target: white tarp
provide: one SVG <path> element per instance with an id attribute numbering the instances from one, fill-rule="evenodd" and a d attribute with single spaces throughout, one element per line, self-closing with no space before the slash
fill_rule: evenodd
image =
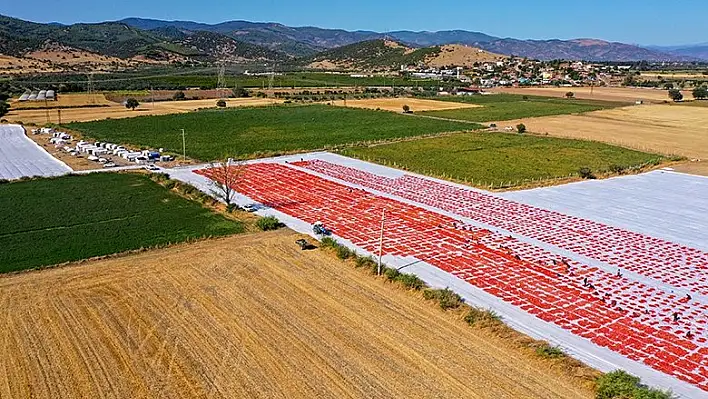
<path id="1" fill-rule="evenodd" d="M 498 194 L 505 198 L 538 207 L 592 220 L 685 245 L 708 252 L 708 178 L 669 171 L 660 170 L 642 174 L 625 176 L 604 180 L 593 180 L 559 186 L 504 193 Z"/>
<path id="2" fill-rule="evenodd" d="M 18 125 L 0 125 L 0 179 L 5 179 L 9 180 L 16 179 L 23 177 L 40 176 L 56 176 L 69 173 L 73 170 L 62 162 L 55 158 L 26 136 L 23 128 Z"/>

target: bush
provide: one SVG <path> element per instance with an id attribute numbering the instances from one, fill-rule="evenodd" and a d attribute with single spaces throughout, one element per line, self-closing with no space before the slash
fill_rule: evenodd
<path id="1" fill-rule="evenodd" d="M 178 185 L 178 181 L 173 179 L 170 179 L 166 181 L 164 185 L 168 190 L 172 190 L 173 189 Z"/>
<path id="2" fill-rule="evenodd" d="M 536 352 L 540 357 L 553 359 L 557 358 L 561 358 L 566 356 L 564 352 L 559 348 L 551 345 L 547 343 L 543 343 L 542 345 L 536 348 Z"/>
<path id="3" fill-rule="evenodd" d="M 266 216 L 268 217 L 263 217 L 257 220 L 256 224 L 258 228 L 263 231 L 278 230 L 282 225 L 276 217 L 272 216 Z"/>
<path id="4" fill-rule="evenodd" d="M 570 91 L 565 94 L 566 98 L 570 99 L 573 98 L 574 98 L 574 92 Z"/>
<path id="5" fill-rule="evenodd" d="M 179 185 L 178 190 L 182 193 L 186 195 L 191 195 L 195 194 L 198 190 L 198 189 L 190 184 L 184 183 L 183 183 Z"/>
<path id="6" fill-rule="evenodd" d="M 623 166 L 614 164 L 613 164 L 609 166 L 609 168 L 610 172 L 618 174 L 622 174 L 627 168 Z"/>
<path id="7" fill-rule="evenodd" d="M 357 256 L 355 259 L 355 267 L 360 268 L 364 267 L 368 267 L 370 268 L 377 265 L 376 261 L 373 258 L 369 257 Z"/>
<path id="8" fill-rule="evenodd" d="M 231 203 L 226 206 L 226 211 L 227 213 L 231 213 L 240 208 L 235 204 Z"/>
<path id="9" fill-rule="evenodd" d="M 405 288 L 415 290 L 419 290 L 425 287 L 425 282 L 417 276 L 413 274 L 400 273 L 397 277 L 396 280 L 402 284 Z"/>
<path id="10" fill-rule="evenodd" d="M 339 259 L 344 260 L 348 259 L 353 256 L 355 256 L 355 253 L 345 246 L 340 244 L 336 247 L 336 254 Z"/>
<path id="11" fill-rule="evenodd" d="M 465 314 L 464 320 L 470 325 L 472 325 L 479 321 L 490 321 L 501 322 L 501 317 L 497 313 L 492 310 L 483 310 L 475 307 L 471 307 L 466 315 Z"/>
<path id="12" fill-rule="evenodd" d="M 221 99 L 216 102 L 216 106 L 220 108 L 225 108 L 226 106 L 227 105 L 225 100 Z"/>
<path id="13" fill-rule="evenodd" d="M 443 310 L 459 308 L 464 302 L 462 298 L 459 295 L 448 288 L 443 289 L 428 289 L 424 290 L 423 294 L 425 299 L 430 300 L 434 300 L 438 301 L 439 305 Z"/>
<path id="14" fill-rule="evenodd" d="M 399 277 L 401 273 L 395 268 L 385 268 L 383 273 L 386 278 L 390 281 L 394 281 Z"/>
<path id="15" fill-rule="evenodd" d="M 163 173 L 152 173 L 151 175 L 150 173 L 150 177 L 153 181 L 160 182 L 164 182 L 169 180 L 170 178 L 169 174 Z"/>
<path id="16" fill-rule="evenodd" d="M 173 100 L 177 101 L 181 101 L 186 100 L 186 96 L 184 92 L 183 91 L 179 91 L 173 94 Z"/>
<path id="17" fill-rule="evenodd" d="M 321 247 L 324 248 L 337 248 L 339 245 L 336 240 L 330 237 L 323 237 L 320 242 Z"/>
<path id="18" fill-rule="evenodd" d="M 674 397 L 671 393 L 647 387 L 643 385 L 638 377 L 633 376 L 622 370 L 618 370 L 605 374 L 597 379 L 596 399 L 670 399 Z"/>
<path id="19" fill-rule="evenodd" d="M 578 174 L 579 172 L 580 177 L 584 179 L 595 179 L 595 177 L 592 171 L 589 167 L 583 167 L 581 168 L 580 168 Z"/>
<path id="20" fill-rule="evenodd" d="M 527 129 L 525 125 L 522 123 L 521 123 L 516 126 L 516 128 L 518 133 L 521 134 L 525 133 Z"/>

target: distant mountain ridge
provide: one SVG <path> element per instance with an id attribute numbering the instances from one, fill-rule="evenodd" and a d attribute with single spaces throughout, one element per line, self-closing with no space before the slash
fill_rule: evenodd
<path id="1" fill-rule="evenodd" d="M 125 58 L 143 56 L 170 59 L 163 54 L 177 54 L 184 60 L 211 61 L 223 59 L 242 61 L 306 62 L 321 53 L 345 46 L 376 40 L 391 40 L 413 49 L 457 44 L 478 48 L 495 54 L 510 55 L 544 60 L 557 59 L 596 61 L 692 61 L 700 58 L 708 60 L 708 46 L 670 49 L 646 48 L 634 45 L 591 39 L 557 40 L 525 40 L 495 37 L 479 32 L 456 30 L 433 32 L 396 31 L 383 33 L 368 31 L 352 31 L 311 27 L 290 27 L 282 24 L 241 21 L 229 21 L 217 24 L 208 24 L 189 21 L 166 21 L 153 19 L 129 18 L 120 21 L 89 24 L 41 24 L 8 17 L 0 16 L 0 53 L 17 56 L 35 50 L 48 41 L 104 55 Z"/>

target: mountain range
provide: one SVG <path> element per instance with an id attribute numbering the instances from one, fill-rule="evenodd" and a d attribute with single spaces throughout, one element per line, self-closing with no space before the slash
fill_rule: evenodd
<path id="1" fill-rule="evenodd" d="M 340 47 L 373 40 L 391 40 L 412 48 L 423 48 L 454 44 L 472 46 L 493 53 L 545 60 L 562 59 L 597 61 L 683 61 L 708 60 L 708 45 L 672 48 L 639 46 L 592 39 L 558 40 L 525 40 L 495 37 L 479 32 L 456 30 L 433 32 L 398 31 L 382 33 L 370 31 L 352 31 L 311 27 L 291 27 L 276 23 L 263 23 L 243 21 L 230 21 L 217 24 L 207 24 L 189 21 L 168 21 L 138 18 L 130 18 L 113 22 L 65 25 L 55 23 L 41 24 L 0 15 L 0 54 L 20 56 L 53 43 L 94 52 L 113 57 L 128 58 L 138 56 L 159 59 L 173 59 L 175 55 L 189 60 L 208 61 L 228 59 L 234 61 L 260 60 L 309 63 L 323 53 Z"/>

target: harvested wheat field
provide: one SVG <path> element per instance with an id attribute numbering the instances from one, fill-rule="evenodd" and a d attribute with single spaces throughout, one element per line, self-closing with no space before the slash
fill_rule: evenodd
<path id="1" fill-rule="evenodd" d="M 80 108 L 71 108 L 61 109 L 61 123 L 96 121 L 111 118 L 115 119 L 151 115 L 162 115 L 191 112 L 201 108 L 215 108 L 217 100 L 213 99 L 206 100 L 168 101 L 151 103 L 147 102 L 143 103 L 134 110 L 127 109 L 121 104 L 111 102 L 109 106 Z M 59 123 L 59 109 L 50 109 L 48 113 L 45 109 L 33 109 L 31 110 L 12 110 L 4 117 L 11 122 L 17 122 L 41 124 L 50 123 Z M 227 107 L 239 107 L 273 105 L 282 102 L 281 100 L 262 98 L 237 98 L 233 99 L 226 99 Z"/>
<path id="2" fill-rule="evenodd" d="M 16 110 L 27 109 L 43 109 L 47 106 L 51 108 L 66 107 L 87 107 L 111 105 L 115 105 L 117 104 L 108 100 L 103 94 L 97 93 L 92 94 L 84 93 L 73 93 L 61 94 L 61 92 L 58 96 L 56 101 L 46 101 L 46 105 L 44 101 L 29 101 L 21 102 L 16 99 L 11 101 L 11 107 Z"/>
<path id="3" fill-rule="evenodd" d="M 591 398 L 593 393 L 576 387 L 534 356 L 509 347 L 510 343 L 469 327 L 454 314 L 444 312 L 418 295 L 371 277 L 321 250 L 301 251 L 293 242 L 299 236 L 287 229 L 275 232 L 227 238 L 68 267 L 0 277 L 2 363 L 0 375 L 0 397 L 126 397 L 138 397 L 363 398 L 413 397 L 460 398 Z"/>
<path id="4" fill-rule="evenodd" d="M 530 132 L 543 134 L 547 133 L 554 136 L 572 138 L 595 140 L 637 149 L 671 155 L 680 155 L 692 158 L 708 159 L 708 108 L 679 105 L 644 105 L 618 108 L 598 111 L 577 115 L 566 115 L 524 119 L 504 122 L 504 126 L 514 126 L 519 123 L 524 123 Z"/>
<path id="5" fill-rule="evenodd" d="M 525 95 L 556 97 L 564 98 L 566 94 L 571 90 L 574 94 L 575 98 L 582 99 L 588 99 L 621 102 L 629 102 L 633 103 L 638 100 L 642 100 L 646 103 L 657 103 L 669 101 L 668 92 L 664 90 L 649 88 L 609 87 L 539 87 L 517 88 L 512 87 L 504 88 L 493 88 L 494 92 Z M 682 91 L 685 98 L 693 98 L 689 90 Z"/>
<path id="6" fill-rule="evenodd" d="M 376 98 L 378 99 L 346 100 L 346 107 L 357 108 L 378 109 L 395 112 L 403 112 L 403 105 L 408 105 L 413 112 L 432 111 L 480 107 L 480 105 L 467 103 L 442 101 L 412 98 Z M 332 105 L 340 106 L 345 106 L 345 101 L 331 101 Z"/>

